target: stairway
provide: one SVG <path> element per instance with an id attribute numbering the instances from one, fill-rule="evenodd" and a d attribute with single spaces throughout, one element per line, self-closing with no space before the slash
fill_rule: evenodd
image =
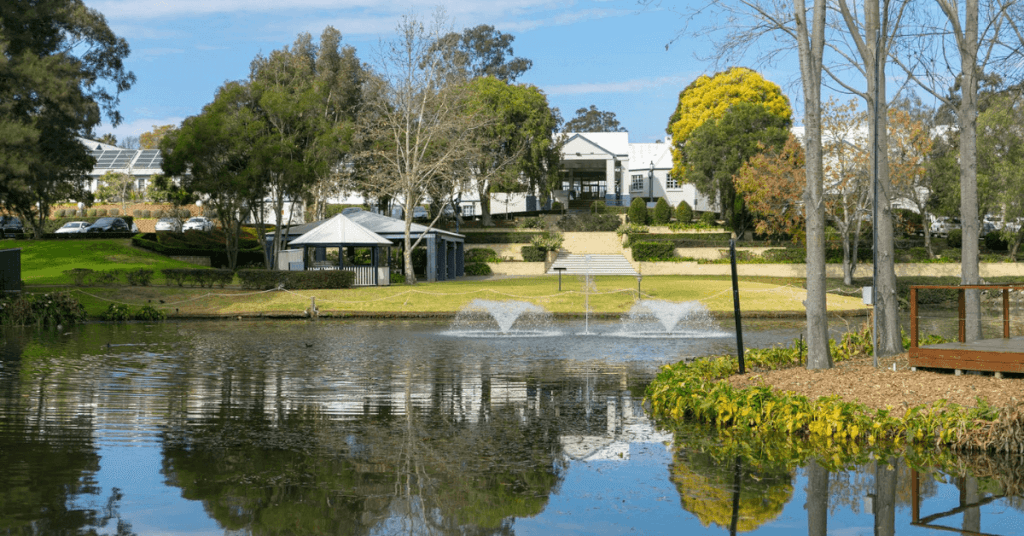
<path id="1" fill-rule="evenodd" d="M 573 254 L 565 251 L 561 251 L 547 273 L 552 276 L 558 274 L 561 267 L 565 269 L 562 273 L 569 275 L 622 275 L 637 276 L 637 273 L 627 259 L 622 254 Z"/>

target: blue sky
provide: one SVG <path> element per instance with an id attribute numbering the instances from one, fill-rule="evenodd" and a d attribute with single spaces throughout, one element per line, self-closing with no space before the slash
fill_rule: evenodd
<path id="1" fill-rule="evenodd" d="M 355 46 L 362 61 L 369 63 L 381 39 L 390 39 L 399 17 L 411 13 L 428 20 L 437 5 L 437 0 L 291 0 L 280 2 L 264 0 L 86 0 L 87 5 L 103 13 L 116 34 L 128 40 L 132 51 L 127 64 L 139 80 L 122 98 L 120 108 L 125 122 L 112 129 L 106 124 L 97 128 L 98 133 L 114 132 L 118 139 L 148 131 L 152 125 L 177 124 L 184 118 L 198 113 L 224 81 L 246 78 L 252 58 L 292 43 L 301 31 L 317 35 L 329 24 L 341 31 L 344 43 Z M 665 128 L 680 89 L 712 67 L 694 58 L 694 51 L 707 51 L 707 40 L 685 39 L 665 48 L 684 23 L 677 14 L 661 9 L 644 9 L 632 0 L 468 0 L 443 3 L 455 31 L 485 23 L 515 36 L 514 54 L 531 59 L 534 67 L 518 80 L 536 85 L 547 93 L 551 106 L 558 107 L 567 121 L 578 108 L 592 105 L 615 113 L 621 124 L 630 131 L 632 142 L 652 142 L 665 136 Z M 767 77 L 785 87 L 793 72 L 766 72 Z"/>

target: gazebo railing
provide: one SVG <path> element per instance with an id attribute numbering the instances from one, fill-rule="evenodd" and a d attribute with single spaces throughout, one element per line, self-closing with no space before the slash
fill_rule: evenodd
<path id="1" fill-rule="evenodd" d="M 308 270 L 313 271 L 338 270 L 350 271 L 355 273 L 354 286 L 375 286 L 374 275 L 374 267 L 369 265 L 357 265 L 355 266 L 349 265 L 342 267 L 334 265 L 309 266 Z M 388 285 L 390 281 L 387 266 L 378 270 L 383 274 L 380 280 L 382 285 Z"/>

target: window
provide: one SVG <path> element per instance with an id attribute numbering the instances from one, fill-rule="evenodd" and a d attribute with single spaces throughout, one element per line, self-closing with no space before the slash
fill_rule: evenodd
<path id="1" fill-rule="evenodd" d="M 475 216 L 475 204 L 465 204 L 461 206 L 462 210 L 462 215 L 465 217 L 471 217 Z"/>
<path id="2" fill-rule="evenodd" d="M 644 176 L 641 174 L 635 174 L 630 178 L 632 178 L 631 187 L 631 191 L 638 191 L 644 189 Z"/>
<path id="3" fill-rule="evenodd" d="M 670 174 L 666 177 L 666 189 L 679 189 L 680 185 L 677 179 Z"/>

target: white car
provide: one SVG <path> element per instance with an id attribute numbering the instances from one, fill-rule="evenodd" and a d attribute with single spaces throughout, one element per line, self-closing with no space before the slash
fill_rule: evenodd
<path id="1" fill-rule="evenodd" d="M 950 230 L 962 228 L 959 218 L 937 217 L 930 225 L 930 231 L 933 235 L 940 236 L 947 236 Z"/>
<path id="2" fill-rule="evenodd" d="M 181 222 L 175 218 L 160 218 L 155 225 L 155 232 L 182 232 Z"/>
<path id="3" fill-rule="evenodd" d="M 62 227 L 54 232 L 58 234 L 75 233 L 84 233 L 87 227 L 91 224 L 87 222 L 77 221 L 65 223 Z"/>
<path id="4" fill-rule="evenodd" d="M 206 232 L 213 231 L 214 223 L 208 219 L 202 216 L 190 218 L 183 226 L 183 231 L 196 230 Z"/>

